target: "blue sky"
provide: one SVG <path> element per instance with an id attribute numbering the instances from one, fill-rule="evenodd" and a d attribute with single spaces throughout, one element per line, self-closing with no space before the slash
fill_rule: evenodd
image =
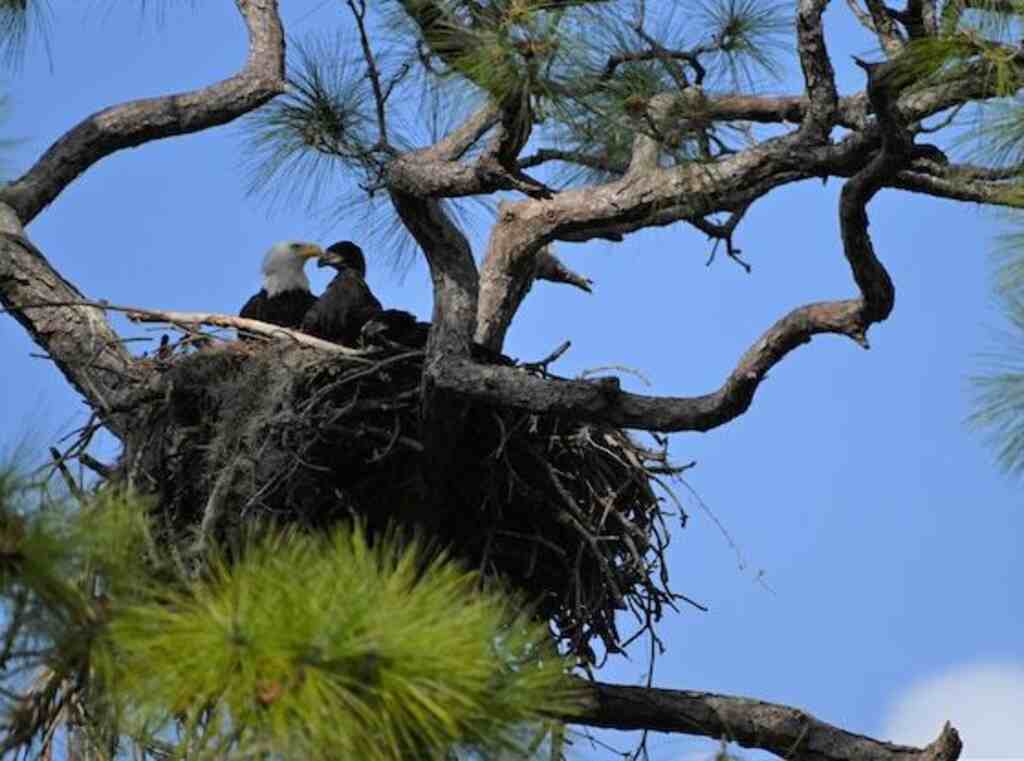
<path id="1" fill-rule="evenodd" d="M 772 371 L 747 415 L 715 432 L 673 436 L 676 460 L 699 462 L 687 479 L 708 510 L 681 488 L 691 519 L 686 531 L 675 531 L 670 562 L 675 587 L 711 608 L 707 614 L 684 608 L 660 625 L 668 651 L 658 662 L 658 685 L 735 693 L 795 705 L 855 731 L 916 742 L 933 739 L 945 717 L 965 727 L 969 755 L 1024 755 L 1024 737 L 1006 728 L 1024 700 L 1005 680 L 1024 669 L 1024 627 L 1019 600 L 1024 574 L 1019 485 L 996 471 L 989 450 L 962 424 L 970 409 L 969 378 L 1001 321 L 990 296 L 988 255 L 999 218 L 975 207 L 885 191 L 870 208 L 875 246 L 897 283 L 897 306 L 889 321 L 872 329 L 870 352 L 838 338 L 820 337 Z M 753 206 L 736 239 L 755 271 L 749 276 L 723 257 L 707 268 L 708 242 L 691 230 L 671 228 L 640 233 L 619 244 L 560 245 L 559 254 L 597 283 L 593 296 L 542 282 L 533 289 L 508 338 L 508 354 L 539 359 L 567 338 L 574 346 L 555 368 L 566 374 L 611 363 L 637 369 L 652 386 L 626 376 L 626 386 L 651 393 L 696 394 L 715 389 L 756 336 L 782 313 L 803 302 L 852 295 L 853 285 L 839 245 L 836 212 L 839 180 L 784 188 Z M 361 240 L 366 230 L 356 218 L 316 219 L 296 208 L 271 214 L 263 203 L 245 196 L 244 145 L 234 125 L 205 133 L 156 143 L 109 157 L 64 193 L 29 229 L 30 236 L 60 271 L 91 297 L 140 306 L 234 312 L 258 286 L 259 258 L 280 239 Z M 32 47 L 21 71 L 8 77 L 10 112 L 5 134 L 22 139 L 12 154 L 12 171 L 22 171 L 56 137 L 87 113 L 125 99 L 196 87 L 232 73 L 243 57 L 245 41 L 231 2 L 202 2 L 194 10 L 169 10 L 161 25 L 124 3 L 52 1 L 48 59 L 42 46 Z M 0 319 L 0 440 L 11 445 L 24 438 L 39 449 L 85 420 L 82 405 L 12 319 Z M 370 283 L 384 303 L 430 315 L 429 281 L 420 261 L 397 280 L 370 250 Z M 849 93 L 863 81 L 847 53 L 871 54 L 874 43 L 854 28 L 848 9 L 837 3 L 826 17 L 842 90 Z M 284 0 L 289 32 L 299 36 L 343 23 L 339 2 Z M 599 675 L 607 681 L 638 682 L 645 668 L 640 646 L 629 660 L 612 661 Z M 677 736 L 650 741 L 654 759 L 687 757 L 708 747 Z M 581 758 L 612 757 L 580 743 Z M 628 750 L 634 737 L 601 736 Z M 482 217 L 473 231 L 479 248 L 487 229 Z M 324 273 L 313 270 L 314 289 L 324 285 Z M 768 89 L 791 90 L 792 77 Z M 945 697 L 934 707 L 920 695 Z"/>

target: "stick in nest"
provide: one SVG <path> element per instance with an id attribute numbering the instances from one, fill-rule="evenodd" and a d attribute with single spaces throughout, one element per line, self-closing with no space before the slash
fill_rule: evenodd
<path id="1" fill-rule="evenodd" d="M 357 360 L 364 352 L 360 350 L 336 344 L 290 329 L 255 320 L 209 312 L 181 312 L 111 304 L 105 301 L 82 300 L 62 302 L 42 302 L 4 309 L 0 313 L 10 312 L 15 309 L 20 310 L 69 307 L 92 307 L 100 310 L 124 313 L 130 321 L 144 323 L 164 323 L 176 326 L 201 325 L 233 329 L 268 338 L 288 338 L 296 343 L 330 353 L 342 354 Z"/>

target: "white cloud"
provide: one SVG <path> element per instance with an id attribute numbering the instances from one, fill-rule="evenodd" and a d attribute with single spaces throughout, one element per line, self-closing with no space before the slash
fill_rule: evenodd
<path id="1" fill-rule="evenodd" d="M 937 737 L 945 721 L 949 720 L 958 730 L 964 742 L 963 759 L 1002 758 L 1024 758 L 1024 664 L 1006 663 L 991 663 L 960 666 L 910 686 L 891 705 L 884 723 L 883 737 L 895 742 L 913 745 L 925 745 Z"/>

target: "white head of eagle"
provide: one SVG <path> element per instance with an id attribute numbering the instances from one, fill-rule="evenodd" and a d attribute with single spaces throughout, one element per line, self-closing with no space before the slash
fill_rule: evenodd
<path id="1" fill-rule="evenodd" d="M 263 288 L 269 298 L 286 291 L 310 291 L 310 283 L 304 271 L 305 264 L 309 259 L 317 257 L 323 253 L 318 245 L 304 242 L 290 241 L 276 243 L 265 255 L 262 266 L 263 280 Z"/>

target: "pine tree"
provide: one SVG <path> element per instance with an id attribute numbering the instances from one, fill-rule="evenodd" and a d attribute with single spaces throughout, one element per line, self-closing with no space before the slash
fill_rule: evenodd
<path id="1" fill-rule="evenodd" d="M 115 106 L 82 121 L 0 192 L 0 299 L 125 447 L 115 467 L 89 462 L 87 437 L 56 457 L 91 464 L 103 482 L 75 496 L 77 508 L 5 476 L 0 544 L 6 631 L 8 749 L 50 754 L 58 725 L 69 728 L 68 755 L 233 756 L 440 758 L 454 752 L 533 752 L 547 734 L 559 752 L 560 722 L 726 737 L 788 757 L 956 759 L 961 744 L 950 726 L 925 750 L 892 746 L 819 722 L 802 711 L 743 698 L 612 685 L 566 677 L 626 648 L 617 613 L 628 608 L 653 636 L 662 609 L 682 599 L 668 588 L 661 481 L 676 474 L 659 433 L 714 429 L 745 413 L 770 369 L 817 334 L 836 333 L 867 347 L 867 331 L 892 313 L 895 288 L 869 236 L 867 206 L 884 187 L 1011 208 L 1020 206 L 1018 7 L 995 0 L 909 0 L 904 9 L 873 0 L 849 7 L 880 44 L 877 60 L 863 62 L 865 90 L 840 98 L 822 24 L 827 1 L 707 0 L 679 8 L 633 0 L 343 0 L 337 33 L 286 41 L 275 0 L 235 0 L 251 42 L 245 67 L 229 79 L 194 92 Z M 253 194 L 331 212 L 362 210 L 430 266 L 434 312 L 425 347 L 331 345 L 297 332 L 212 314 L 178 314 L 88 302 L 30 241 L 23 229 L 84 171 L 114 151 L 239 120 Z M 717 390 L 699 397 L 650 397 L 624 392 L 615 377 L 567 380 L 549 372 L 562 350 L 539 362 L 517 363 L 501 355 L 506 333 L 536 279 L 591 290 L 592 283 L 557 258 L 557 241 L 613 240 L 645 228 L 683 223 L 700 229 L 738 265 L 748 267 L 735 241 L 747 209 L 772 190 L 803 179 L 841 177 L 840 243 L 858 291 L 856 298 L 800 305 L 767 328 Z M 104 315 L 119 310 L 187 330 L 152 358 L 131 355 Z M 0 33 L 9 64 L 50 17 L 42 0 L 0 2 Z M 982 416 L 1007 429 L 1006 464 L 1021 464 L 1012 382 L 1001 379 Z M 974 134 L 987 151 L 983 166 L 949 158 L 967 104 L 995 112 Z M 498 203 L 480 265 L 459 222 L 465 200 Z M 794 52 L 804 79 L 799 94 L 767 96 L 764 82 L 784 67 Z M 269 340 L 257 346 L 211 347 L 201 326 L 237 328 Z M 641 444 L 626 429 L 655 433 L 654 445 Z"/>

